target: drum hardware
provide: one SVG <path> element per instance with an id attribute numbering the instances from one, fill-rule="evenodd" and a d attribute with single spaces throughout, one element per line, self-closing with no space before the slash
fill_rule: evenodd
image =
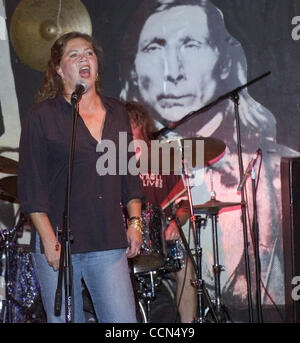
<path id="1" fill-rule="evenodd" d="M 200 214 L 205 214 L 211 219 L 212 229 L 213 260 L 214 261 L 213 268 L 214 277 L 215 285 L 215 304 L 216 314 L 219 322 L 225 322 L 226 320 L 230 320 L 229 313 L 226 307 L 222 303 L 221 299 L 221 295 L 220 276 L 221 272 L 225 270 L 224 266 L 219 264 L 218 238 L 217 229 L 217 217 L 220 210 L 225 208 L 235 207 L 242 204 L 238 203 L 232 202 L 222 202 L 218 201 L 212 196 L 210 201 L 203 204 L 194 206 L 194 212 Z"/>
<path id="2" fill-rule="evenodd" d="M 183 244 L 181 240 L 182 239 L 179 239 L 175 241 L 168 241 L 166 242 L 167 248 L 167 256 L 164 265 L 162 269 L 167 273 L 176 272 L 180 270 L 184 267 L 185 263 L 184 258 L 185 256 Z"/>
<path id="3" fill-rule="evenodd" d="M 214 189 L 213 180 L 213 173 L 212 169 L 209 169 L 211 192 L 211 196 L 210 200 L 203 204 L 194 206 L 194 213 L 197 213 L 199 215 L 203 214 L 211 219 L 212 229 L 212 235 L 213 257 L 214 264 L 213 265 L 213 270 L 215 285 L 215 298 L 214 302 L 216 310 L 217 317 L 219 322 L 225 322 L 230 319 L 229 313 L 226 307 L 222 304 L 221 297 L 221 293 L 220 276 L 221 272 L 225 270 L 224 266 L 219 264 L 218 238 L 217 225 L 217 217 L 220 210 L 224 208 L 232 208 L 242 205 L 237 202 L 221 202 L 216 199 L 216 193 Z"/>
<path id="4" fill-rule="evenodd" d="M 190 219 L 193 230 L 195 246 L 196 260 L 196 264 L 195 262 L 190 249 L 188 245 L 185 246 L 187 252 L 192 259 L 197 279 L 192 281 L 192 285 L 197 289 L 198 313 L 197 312 L 198 317 L 194 319 L 194 323 L 204 323 L 208 321 L 204 305 L 205 307 L 204 299 L 212 316 L 212 320 L 217 323 L 218 319 L 213 305 L 205 284 L 205 282 L 202 278 L 202 250 L 200 238 L 201 238 L 201 229 L 206 227 L 206 219 L 198 215 L 194 216 L 194 209 L 192 201 L 191 189 L 189 181 L 189 177 L 186 170 L 184 160 L 182 162 L 182 172 L 184 176 L 186 184 L 189 205 L 190 211 Z M 181 227 L 179 227 L 182 237 L 184 236 Z"/>
<path id="5" fill-rule="evenodd" d="M 169 131 L 175 130 L 179 126 L 191 119 L 210 109 L 219 103 L 224 100 L 230 99 L 234 104 L 235 125 L 236 129 L 237 144 L 238 157 L 240 180 L 242 180 L 244 175 L 244 171 L 242 153 L 241 131 L 239 107 L 239 93 L 243 90 L 272 73 L 269 71 L 252 80 L 220 96 L 216 99 L 201 108 L 189 113 L 176 122 L 171 122 L 158 131 L 151 134 L 151 139 L 155 139 Z M 249 255 L 248 246 L 247 217 L 245 203 L 245 193 L 243 188 L 241 194 L 243 234 L 244 238 L 244 252 L 246 273 L 248 309 L 249 322 L 253 322 L 253 306 L 251 284 L 251 276 Z M 257 284 L 257 288 L 261 287 Z"/>
<path id="6" fill-rule="evenodd" d="M 206 304 L 214 322 L 219 322 L 212 302 L 209 295 L 204 281 L 202 278 L 202 250 L 200 240 L 201 227 L 202 228 L 206 226 L 206 219 L 199 216 L 194 216 L 191 194 L 191 188 L 189 182 L 189 176 L 187 175 L 183 153 L 182 155 L 182 162 L 181 171 L 185 179 L 191 216 L 190 218 L 193 228 L 194 238 L 196 249 L 196 264 L 180 227 L 180 233 L 187 252 L 193 262 L 193 263 L 197 277 L 192 283 L 197 290 L 198 310 L 198 316 L 194 321 L 202 323 L 207 321 L 204 304 Z M 209 165 L 214 160 L 223 156 L 226 146 L 222 141 L 216 139 L 199 137 L 200 138 L 190 139 L 194 145 L 197 140 L 203 140 L 205 145 L 204 151 L 206 154 L 204 160 L 204 165 Z M 170 155 L 170 164 L 173 168 L 172 171 L 176 171 L 175 166 L 174 150 L 170 149 L 161 149 L 162 153 L 167 150 Z M 178 144 L 177 148 L 183 150 L 183 146 L 185 139 L 177 140 Z M 195 163 L 199 160 L 194 160 L 194 154 L 192 154 L 192 167 L 199 166 Z M 160 161 L 163 161 L 162 156 L 160 156 Z M 169 144 L 169 142 L 163 144 Z M 203 168 L 203 162 L 201 166 Z"/>
<path id="7" fill-rule="evenodd" d="M 137 295 L 137 318 L 139 323 L 172 323 L 177 313 L 175 290 L 175 281 L 166 274 L 165 274 L 164 270 L 154 271 L 135 275 L 135 287 Z"/>
<path id="8" fill-rule="evenodd" d="M 11 323 L 13 322 L 12 305 L 13 302 L 18 302 L 12 297 L 11 290 L 13 285 L 11 281 L 11 250 L 14 246 L 16 242 L 18 231 L 22 228 L 25 221 L 25 217 L 21 212 L 18 222 L 12 229 L 8 230 L 2 230 L 0 233 L 0 241 L 1 245 L 0 248 L 4 249 L 1 257 L 2 267 L 2 274 L 4 274 L 5 291 L 5 295 L 2 306 L 2 323 L 7 323 L 5 322 Z M 5 260 L 5 263 L 2 261 Z"/>
<path id="9" fill-rule="evenodd" d="M 176 272 L 183 268 L 185 264 L 185 253 L 183 244 L 181 238 L 178 239 L 165 241 L 166 247 L 166 256 L 165 263 L 163 268 L 167 273 Z M 166 221 L 165 230 L 169 226 L 172 220 L 175 220 L 177 227 L 178 225 L 178 219 L 176 215 L 179 205 L 174 202 L 167 204 L 171 206 L 171 212 L 170 216 L 166 217 Z M 166 207 L 162 208 L 166 210 Z"/>
<path id="10" fill-rule="evenodd" d="M 257 313 L 257 318 L 259 323 L 263 322 L 262 302 L 261 297 L 261 269 L 259 249 L 259 226 L 258 222 L 257 203 L 257 199 L 256 190 L 257 186 L 256 179 L 256 174 L 254 169 L 252 166 L 251 172 L 252 186 L 253 208 L 253 219 L 252 228 L 254 235 L 254 246 L 255 264 L 256 286 L 256 291 Z"/>
<path id="11" fill-rule="evenodd" d="M 150 272 L 140 274 L 135 276 L 136 281 L 138 286 L 137 291 L 139 302 L 139 306 L 143 307 L 144 309 L 143 305 L 144 303 L 146 308 L 145 315 L 145 322 L 150 324 L 151 320 L 151 309 L 152 301 L 155 299 L 156 295 L 156 290 L 160 283 L 160 279 L 157 275 L 157 271 L 148 271 Z"/>
<path id="12" fill-rule="evenodd" d="M 204 281 L 202 278 L 202 250 L 200 242 L 200 233 L 202 227 L 206 226 L 206 219 L 199 216 L 197 217 L 193 215 L 193 209 L 190 190 L 189 179 L 185 170 L 183 153 L 182 155 L 182 164 L 181 171 L 185 177 L 187 187 L 189 203 L 191 215 L 191 221 L 193 225 L 194 236 L 194 240 L 196 244 L 196 251 L 197 263 L 195 263 L 194 259 L 187 243 L 184 239 L 184 235 L 181 231 L 182 238 L 185 243 L 185 247 L 193 263 L 197 277 L 193 282 L 194 287 L 197 288 L 198 310 L 198 318 L 195 318 L 195 322 L 203 322 L 207 321 L 206 314 L 209 310 L 213 321 L 218 322 L 218 319 L 214 307 L 207 290 Z M 225 152 L 226 146 L 222 141 L 212 138 L 206 138 L 200 137 L 198 138 L 188 139 L 195 145 L 200 140 L 204 141 L 205 150 L 204 163 L 200 166 L 212 164 L 217 158 L 221 158 Z M 170 161 L 171 171 L 179 171 L 175 169 L 175 151 L 171 149 L 162 149 L 159 151 L 160 163 L 163 161 L 163 152 L 167 151 Z M 142 293 L 147 299 L 147 312 L 150 312 L 151 302 L 154 294 L 146 293 Z M 197 166 L 198 161 L 193 153 L 191 162 L 193 167 Z M 182 152 L 182 146 L 185 142 L 185 138 L 177 141 L 178 147 Z M 206 305 L 208 305 L 208 311 L 205 311 L 204 306 L 204 300 Z M 135 276 L 138 277 L 138 273 L 135 269 Z M 151 280 L 149 284 L 153 286 L 153 282 Z M 141 257 L 139 256 L 136 260 L 137 260 Z M 162 269 L 166 272 L 168 270 Z M 169 142 L 163 144 L 169 144 Z M 152 271 L 150 271 L 151 275 L 152 275 Z M 150 318 L 149 315 L 146 317 Z"/>

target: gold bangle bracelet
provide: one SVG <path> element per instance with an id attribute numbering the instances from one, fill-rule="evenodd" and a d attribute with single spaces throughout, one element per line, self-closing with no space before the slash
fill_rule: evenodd
<path id="1" fill-rule="evenodd" d="M 128 224 L 133 224 L 138 223 L 136 224 L 142 225 L 142 221 L 141 218 L 137 218 L 139 219 L 130 219 L 128 222 Z"/>
<path id="2" fill-rule="evenodd" d="M 136 220 L 142 221 L 142 218 L 139 216 L 133 216 L 129 218 L 129 221 Z"/>
<path id="3" fill-rule="evenodd" d="M 128 227 L 129 226 L 133 227 L 142 234 L 143 232 L 143 228 L 141 223 L 137 222 L 133 222 L 128 223 Z"/>

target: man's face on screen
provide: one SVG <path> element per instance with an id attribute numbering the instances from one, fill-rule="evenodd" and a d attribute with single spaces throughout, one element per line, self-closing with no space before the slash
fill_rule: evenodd
<path id="1" fill-rule="evenodd" d="M 138 50 L 135 61 L 135 76 L 141 97 L 146 104 L 155 110 L 163 118 L 170 121 L 177 121 L 187 114 L 202 107 L 213 98 L 218 80 L 216 69 L 219 59 L 219 50 L 211 44 L 210 35 L 206 14 L 200 6 L 179 6 L 150 16 L 146 22 L 141 32 L 138 45 Z"/>

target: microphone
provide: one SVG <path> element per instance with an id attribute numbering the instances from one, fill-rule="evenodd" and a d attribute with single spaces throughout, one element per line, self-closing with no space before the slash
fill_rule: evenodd
<path id="1" fill-rule="evenodd" d="M 254 154 L 247 167 L 246 172 L 245 172 L 241 181 L 237 189 L 237 190 L 239 193 L 242 189 L 247 179 L 251 172 L 251 171 L 255 164 L 258 158 L 261 154 L 262 152 L 260 148 L 254 153 Z"/>
<path id="2" fill-rule="evenodd" d="M 83 94 L 87 91 L 87 87 L 86 83 L 80 80 L 76 83 L 75 88 L 75 89 L 71 96 L 71 101 L 72 103 L 76 102 L 75 103 L 79 101 L 82 95 Z"/>

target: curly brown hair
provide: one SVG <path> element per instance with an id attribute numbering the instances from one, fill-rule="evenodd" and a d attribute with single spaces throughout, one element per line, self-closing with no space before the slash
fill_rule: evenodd
<path id="1" fill-rule="evenodd" d="M 153 119 L 151 117 L 145 108 L 139 103 L 135 101 L 129 101 L 124 104 L 128 113 L 130 119 L 132 123 L 136 126 L 140 127 L 143 138 L 147 144 L 150 144 L 150 134 L 154 132 L 155 126 Z"/>
<path id="2" fill-rule="evenodd" d="M 59 66 L 67 44 L 71 40 L 77 38 L 81 38 L 85 40 L 90 43 L 96 55 L 98 60 L 98 65 L 100 69 L 103 59 L 103 53 L 102 49 L 90 35 L 84 33 L 78 32 L 70 32 L 61 36 L 56 40 L 51 49 L 51 56 L 44 74 L 44 79 L 35 99 L 36 103 L 50 98 L 54 98 L 57 94 L 62 93 L 63 89 L 63 83 L 61 78 L 58 74 L 56 70 L 57 66 Z M 98 78 L 95 84 L 97 93 L 101 93 L 101 84 Z"/>

